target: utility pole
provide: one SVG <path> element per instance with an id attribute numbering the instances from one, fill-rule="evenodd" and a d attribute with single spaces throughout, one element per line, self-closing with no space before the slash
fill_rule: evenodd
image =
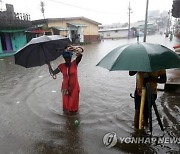
<path id="1" fill-rule="evenodd" d="M 166 32 L 168 35 L 170 31 L 171 21 L 171 11 L 169 9 L 168 14 L 168 18 L 167 25 Z"/>
<path id="2" fill-rule="evenodd" d="M 128 27 L 128 39 L 130 39 L 130 30 L 131 26 L 130 28 L 130 22 L 132 10 L 130 6 L 130 2 L 129 0 L 128 13 L 129 18 Z"/>
<path id="3" fill-rule="evenodd" d="M 43 13 L 43 17 L 45 20 L 45 15 L 44 14 L 45 10 L 44 7 L 45 5 L 43 1 L 40 2 L 41 9 L 42 15 Z"/>
<path id="4" fill-rule="evenodd" d="M 44 9 L 45 5 L 45 4 L 42 0 L 40 3 L 41 11 L 42 12 L 45 24 L 44 24 L 43 28 L 45 32 L 44 33 L 46 36 L 47 33 L 46 32 L 50 32 L 47 30 L 49 30 L 48 25 L 48 23 L 45 19 L 45 13 L 44 15 L 45 11 L 45 7 Z"/>
<path id="5" fill-rule="evenodd" d="M 0 0 L 1 7 L 0 11 L 3 11 L 2 7 L 3 3 L 3 2 L 4 1 Z"/>
<path id="6" fill-rule="evenodd" d="M 146 42 L 147 29 L 148 17 L 148 8 L 149 0 L 147 0 L 146 7 L 145 21 L 144 30 L 144 38 L 143 42 Z"/>

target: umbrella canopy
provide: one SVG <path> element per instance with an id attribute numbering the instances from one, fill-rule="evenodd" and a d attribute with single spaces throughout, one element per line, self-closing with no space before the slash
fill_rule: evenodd
<path id="1" fill-rule="evenodd" d="M 113 50 L 106 55 L 97 65 L 105 68 L 111 71 L 121 70 L 138 71 L 147 72 L 151 72 L 163 69 L 178 68 L 180 68 L 180 58 L 175 52 L 164 46 L 163 45 L 146 43 L 136 43 L 132 44 L 129 44 L 118 47 Z"/>
<path id="2" fill-rule="evenodd" d="M 45 65 L 47 61 L 52 61 L 59 57 L 63 52 L 65 47 L 71 43 L 71 41 L 67 38 L 58 35 L 54 35 L 48 36 L 44 35 L 36 38 L 34 38 L 22 48 L 20 50 L 19 49 L 15 55 L 15 64 L 17 64 L 27 68 L 32 67 Z"/>

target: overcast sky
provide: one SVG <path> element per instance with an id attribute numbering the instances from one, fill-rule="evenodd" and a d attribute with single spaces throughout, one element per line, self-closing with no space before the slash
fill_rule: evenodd
<path id="1" fill-rule="evenodd" d="M 43 0 L 45 4 L 45 17 L 48 18 L 53 18 L 74 17 L 83 16 L 101 23 L 104 24 L 119 23 L 117 22 L 123 23 L 128 22 L 128 9 L 129 1 L 130 1 L 132 10 L 133 12 L 131 15 L 131 22 L 134 22 L 140 20 L 144 20 L 145 16 L 146 0 L 47 0 Z M 0 1 L 4 1 L 2 6 L 3 8 L 5 3 L 13 4 L 15 12 L 28 13 L 30 14 L 31 18 L 31 20 L 42 19 L 43 19 L 43 16 L 40 10 L 40 1 L 42 0 L 0 0 Z M 173 0 L 149 0 L 149 10 L 156 10 L 158 9 L 162 11 L 163 10 L 171 10 L 172 6 Z"/>

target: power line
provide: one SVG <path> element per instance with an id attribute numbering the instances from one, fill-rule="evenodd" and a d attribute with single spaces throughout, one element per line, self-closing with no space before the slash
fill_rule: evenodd
<path id="1" fill-rule="evenodd" d="M 81 9 L 88 11 L 95 12 L 99 13 L 108 14 L 118 15 L 118 17 L 120 13 L 118 14 L 119 13 L 106 12 L 95 10 L 89 8 L 81 7 L 79 6 L 66 3 L 55 0 L 46 0 L 48 1 L 55 2 L 53 3 L 58 3 L 72 7 L 78 8 Z"/>

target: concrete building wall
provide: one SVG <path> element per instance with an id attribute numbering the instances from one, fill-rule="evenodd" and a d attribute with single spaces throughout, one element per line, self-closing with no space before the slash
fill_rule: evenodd
<path id="1" fill-rule="evenodd" d="M 13 5 L 9 4 L 6 4 L 6 11 L 0 11 L 0 29 L 17 29 L 30 27 L 32 25 L 30 19 L 30 15 L 25 13 L 18 13 L 14 12 L 14 10 Z"/>
<path id="2" fill-rule="evenodd" d="M 106 39 L 107 37 L 107 39 L 116 38 L 127 38 L 128 36 L 128 30 L 114 30 L 112 31 L 101 31 L 99 32 L 101 37 Z"/>
<path id="3" fill-rule="evenodd" d="M 58 27 L 67 28 L 67 22 L 63 21 L 49 21 L 48 23 L 48 27 Z M 56 30 L 56 34 L 59 35 L 67 37 L 68 35 L 68 31 L 64 30 L 65 31 L 61 31 L 57 32 Z M 52 34 L 54 34 L 54 30 L 51 29 Z"/>
<path id="4" fill-rule="evenodd" d="M 49 21 L 48 23 L 48 27 L 65 27 L 63 28 L 67 27 L 66 24 L 66 22 L 62 21 Z"/>
<path id="5" fill-rule="evenodd" d="M 18 49 L 22 47 L 27 43 L 26 36 L 24 32 L 19 32 L 17 33 L 13 33 L 12 35 L 12 39 L 11 37 L 12 41 L 13 51 L 17 51 Z"/>
<path id="6" fill-rule="evenodd" d="M 32 26 L 32 24 L 30 20 L 30 15 L 25 13 L 18 13 L 14 12 L 14 8 L 13 5 L 9 4 L 6 4 L 6 11 L 0 11 L 0 56 L 4 56 L 13 55 L 16 51 L 27 43 L 26 35 L 25 31 L 28 27 Z"/>
<path id="7" fill-rule="evenodd" d="M 78 18 L 80 19 L 76 19 L 66 20 L 68 19 L 54 20 L 54 22 L 52 18 L 52 20 L 48 20 L 48 27 L 60 27 L 66 29 L 68 29 L 68 23 L 72 23 L 79 24 L 81 25 L 79 29 L 79 30 L 82 34 L 81 39 L 83 36 L 83 41 L 86 42 L 97 42 L 99 39 L 99 34 L 98 29 L 99 31 L 98 24 L 96 23 L 90 22 L 87 20 L 82 19 L 84 18 Z M 59 35 L 65 36 L 69 36 L 70 31 L 66 30 L 59 31 Z"/>
<path id="8" fill-rule="evenodd" d="M 24 46 L 27 42 L 26 36 L 25 32 L 21 31 L 22 32 L 12 32 L 8 31 L 10 32 L 1 32 L 0 35 L 0 53 L 7 53 L 7 52 L 9 53 L 17 51 L 18 49 Z M 9 38 L 9 41 L 8 41 L 3 37 L 1 36 L 6 35 L 8 34 Z M 7 48 L 5 49 L 3 49 L 3 48 L 4 45 L 4 48 Z"/>
<path id="9" fill-rule="evenodd" d="M 82 29 L 84 29 L 84 35 L 98 35 L 98 25 L 82 20 L 63 20 L 65 21 L 60 21 L 48 22 L 48 27 L 61 27 L 65 28 L 67 27 L 67 23 L 78 23 L 86 26 Z"/>

